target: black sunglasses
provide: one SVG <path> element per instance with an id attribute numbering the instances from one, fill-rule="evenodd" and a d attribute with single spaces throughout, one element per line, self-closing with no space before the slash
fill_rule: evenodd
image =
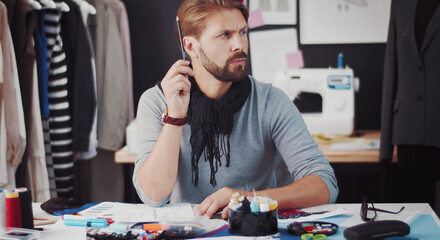
<path id="1" fill-rule="evenodd" d="M 377 216 L 377 212 L 381 212 L 393 214 L 397 214 L 404 210 L 405 209 L 404 205 L 399 211 L 394 211 L 396 212 L 381 209 L 375 208 L 373 203 L 371 203 L 371 206 L 373 207 L 368 207 L 368 203 L 367 202 L 366 197 L 364 197 L 362 202 L 360 212 L 361 218 L 363 221 L 370 222 L 374 221 Z M 368 214 L 368 212 L 370 209 L 370 214 Z"/>

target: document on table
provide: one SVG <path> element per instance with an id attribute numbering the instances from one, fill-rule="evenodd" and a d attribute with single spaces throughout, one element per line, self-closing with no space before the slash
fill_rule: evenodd
<path id="1" fill-rule="evenodd" d="M 346 210 L 343 208 L 338 208 L 340 209 L 331 210 L 325 213 L 319 214 L 314 214 L 307 216 L 295 218 L 281 219 L 278 220 L 278 222 L 283 222 L 290 223 L 296 221 L 296 222 L 311 221 L 324 218 L 331 217 L 335 216 L 348 214 L 347 210 Z"/>
<path id="2" fill-rule="evenodd" d="M 84 216 L 97 218 L 98 217 L 110 218 L 115 221 L 128 222 L 135 222 L 158 221 L 165 218 L 170 219 L 176 219 L 183 218 L 194 217 L 194 216 L 191 204 L 187 203 L 171 204 L 161 207 L 151 207 L 145 204 L 138 204 L 114 202 L 103 202 L 79 213 Z"/>
<path id="3" fill-rule="evenodd" d="M 193 209 L 191 203 L 184 203 L 168 204 L 162 207 L 151 207 L 145 204 L 137 204 L 114 202 L 103 202 L 79 213 L 83 216 L 86 216 L 92 218 L 109 218 L 116 222 L 154 222 L 164 220 L 177 220 L 190 219 L 194 218 Z M 204 222 L 205 226 L 204 227 L 207 233 L 214 231 L 228 224 L 225 220 L 219 219 L 207 219 L 208 221 Z"/>
<path id="4" fill-rule="evenodd" d="M 379 149 L 380 145 L 380 140 L 378 139 L 356 139 L 358 140 L 347 142 L 337 143 L 333 143 L 330 147 L 329 149 L 332 150 L 372 150 Z"/>

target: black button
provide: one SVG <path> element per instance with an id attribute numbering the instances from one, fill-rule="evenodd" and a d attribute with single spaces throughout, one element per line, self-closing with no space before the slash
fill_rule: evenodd
<path id="1" fill-rule="evenodd" d="M 417 98 L 419 101 L 423 101 L 423 96 L 422 95 L 418 95 Z"/>
<path id="2" fill-rule="evenodd" d="M 419 72 L 422 72 L 422 68 L 423 70 L 422 66 L 419 65 L 417 68 Z"/>

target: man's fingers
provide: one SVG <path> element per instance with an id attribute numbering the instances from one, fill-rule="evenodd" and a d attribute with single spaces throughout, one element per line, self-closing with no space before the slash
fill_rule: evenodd
<path id="1" fill-rule="evenodd" d="M 162 89 L 166 89 L 172 91 L 178 91 L 182 90 L 189 91 L 191 87 L 191 83 L 190 82 L 187 78 L 182 75 L 178 75 L 173 78 L 165 82 L 163 80 L 161 83 Z"/>
<path id="2" fill-rule="evenodd" d="M 177 74 L 187 75 L 194 76 L 194 72 L 193 71 L 190 67 L 186 66 L 179 66 L 175 69 Z"/>
<path id="3" fill-rule="evenodd" d="M 223 219 L 227 219 L 229 215 L 229 208 L 227 205 L 222 211 L 222 217 Z"/>
<path id="4" fill-rule="evenodd" d="M 189 66 L 190 62 L 188 61 L 183 60 L 179 60 L 175 63 L 174 63 L 168 72 L 167 75 L 170 74 L 171 76 L 177 74 L 181 74 L 186 75 L 188 74 L 192 76 L 195 74 Z"/>
<path id="5" fill-rule="evenodd" d="M 206 211 L 210 205 L 210 201 L 209 199 L 205 199 L 201 204 L 199 204 L 194 212 L 195 215 L 202 215 L 206 213 Z"/>
<path id="6" fill-rule="evenodd" d="M 219 203 L 217 201 L 213 201 L 209 207 L 206 211 L 206 215 L 211 218 L 217 211 L 220 207 Z"/>

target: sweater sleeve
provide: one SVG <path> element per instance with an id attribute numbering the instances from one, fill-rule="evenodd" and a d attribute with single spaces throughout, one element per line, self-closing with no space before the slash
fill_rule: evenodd
<path id="1" fill-rule="evenodd" d="M 160 134 L 163 124 L 161 121 L 161 115 L 166 108 L 166 104 L 162 93 L 159 88 L 156 86 L 144 92 L 140 99 L 138 106 L 136 122 L 138 135 L 138 152 L 133 175 L 133 183 L 140 199 L 145 203 L 152 207 L 161 206 L 168 202 L 171 194 L 167 197 L 160 201 L 154 201 L 145 194 L 137 178 L 140 166 L 147 160 L 155 145 Z"/>
<path id="2" fill-rule="evenodd" d="M 338 194 L 338 190 L 337 181 L 334 172 L 327 159 L 319 149 L 318 146 L 311 137 L 303 120 L 300 113 L 296 107 L 283 91 L 275 87 L 271 87 L 268 94 L 268 99 L 266 109 L 266 118 L 270 119 L 269 126 L 273 141 L 277 149 L 287 166 L 290 173 L 295 181 L 309 175 L 315 175 L 320 177 L 326 184 L 330 195 L 329 203 L 335 202 Z"/>

